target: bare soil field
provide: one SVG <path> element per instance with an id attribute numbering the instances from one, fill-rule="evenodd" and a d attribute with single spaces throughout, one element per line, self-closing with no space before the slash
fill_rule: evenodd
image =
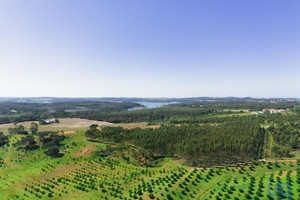
<path id="1" fill-rule="evenodd" d="M 141 128 L 143 129 L 148 128 L 158 128 L 161 126 L 159 125 L 150 125 L 148 126 L 146 122 L 136 123 L 130 123 L 122 124 L 124 123 L 119 124 L 111 123 L 103 121 L 99 121 L 83 119 L 75 118 L 68 118 L 64 119 L 59 119 L 59 123 L 55 123 L 46 125 L 39 125 L 39 131 L 59 131 L 59 132 L 63 130 L 65 134 L 76 134 L 76 131 L 84 131 L 88 129 L 90 125 L 94 124 L 98 124 L 100 126 L 98 127 L 109 126 L 120 126 L 126 129 Z M 6 135 L 8 132 L 8 128 L 16 126 L 12 123 L 8 123 L 10 124 L 4 124 L 0 125 L 0 132 L 4 132 Z M 25 122 L 21 122 L 16 125 L 23 125 L 28 132 L 29 128 L 32 122 L 39 123 L 38 121 L 29 121 Z"/>
<path id="2" fill-rule="evenodd" d="M 86 156 L 92 153 L 92 151 L 96 148 L 94 146 L 90 146 L 88 147 L 87 147 L 82 150 L 76 154 L 77 157 L 82 156 Z"/>
<path id="3" fill-rule="evenodd" d="M 148 128 L 158 128 L 161 126 L 159 125 L 150 125 L 148 126 L 146 122 L 142 122 L 140 123 L 136 123 L 120 124 L 113 124 L 110 126 L 120 126 L 126 129 L 141 128 L 143 129 Z"/>
<path id="4" fill-rule="evenodd" d="M 107 126 L 112 124 L 112 123 L 101 121 L 97 121 L 84 119 L 74 118 L 69 118 L 67 119 L 59 119 L 59 123 L 56 123 L 44 125 L 39 125 L 39 127 L 88 127 L 93 124 L 97 124 L 100 126 L 107 125 Z M 31 123 L 34 122 L 32 121 L 29 121 L 25 122 L 21 122 L 16 125 L 22 125 L 26 128 L 29 128 Z M 12 123 L 8 123 L 10 124 L 4 124 L 0 125 L 0 129 L 12 127 L 14 127 L 14 124 Z M 36 123 L 40 123 L 38 121 L 34 121 Z"/>
<path id="5" fill-rule="evenodd" d="M 63 131 L 65 132 L 62 132 L 60 133 L 67 136 L 68 135 L 74 135 L 78 133 L 75 131 Z"/>
<path id="6" fill-rule="evenodd" d="M 70 119 L 59 119 L 59 121 L 61 122 L 48 125 L 44 125 L 46 126 L 57 127 L 75 127 L 73 128 L 80 127 L 88 127 L 93 124 L 98 124 L 100 126 L 108 126 L 113 124 L 111 123 L 102 121 L 98 121 L 83 119 L 76 118 L 72 118 Z"/>
<path id="7" fill-rule="evenodd" d="M 66 119 L 59 119 L 59 123 L 55 123 L 46 125 L 39 125 L 39 130 L 42 131 L 62 131 L 60 130 L 68 131 L 72 131 L 83 130 L 81 131 L 87 130 L 89 126 L 93 124 L 97 124 L 100 126 L 109 126 L 113 125 L 112 123 L 101 121 L 97 121 L 84 119 L 74 118 L 70 118 Z M 8 132 L 8 128 L 16 126 L 12 123 L 8 123 L 10 124 L 4 124 L 0 125 L 0 131 L 6 133 Z M 33 121 L 26 121 L 28 122 L 23 122 L 16 124 L 19 125 L 23 125 L 27 131 L 28 130 L 29 130 L 30 125 Z M 39 123 L 37 120 L 33 122 Z"/>

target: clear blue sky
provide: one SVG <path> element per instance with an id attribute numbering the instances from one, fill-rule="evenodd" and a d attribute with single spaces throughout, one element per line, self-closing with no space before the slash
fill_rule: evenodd
<path id="1" fill-rule="evenodd" d="M 167 0 L 20 0 L 1 0 L 0 5 L 0 96 L 47 96 L 70 97 L 105 97 L 110 96 L 121 97 L 181 97 L 204 96 L 241 96 L 264 97 L 300 97 L 300 0 L 202 0 L 189 1 Z"/>

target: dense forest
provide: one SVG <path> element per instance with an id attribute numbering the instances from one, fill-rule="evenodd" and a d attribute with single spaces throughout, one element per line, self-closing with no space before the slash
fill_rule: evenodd
<path id="1" fill-rule="evenodd" d="M 165 126 L 155 129 L 142 129 L 138 128 L 129 130 L 118 127 L 105 127 L 100 131 L 94 131 L 93 127 L 85 133 L 87 137 L 93 140 L 98 139 L 105 141 L 119 143 L 128 143 L 136 145 L 149 151 L 156 156 L 170 156 L 185 159 L 189 164 L 196 165 L 223 164 L 258 159 L 262 157 L 262 153 L 264 136 L 265 129 L 260 128 L 260 120 L 256 117 L 243 117 L 241 118 L 232 118 L 232 120 L 223 124 L 214 126 L 208 125 L 199 125 L 195 124 L 178 126 L 170 125 Z"/>
<path id="2" fill-rule="evenodd" d="M 138 106 L 142 106 L 140 104 L 128 102 L 117 102 L 97 101 L 81 101 L 77 102 L 68 102 L 46 103 L 16 103 L 12 102 L 0 103 L 0 115 L 8 115 L 36 113 L 55 112 L 63 112 L 61 111 L 72 112 L 90 110 L 100 110 L 103 112 L 109 112 L 125 110 Z"/>
<path id="3" fill-rule="evenodd" d="M 84 111 L 88 113 L 90 112 L 93 113 L 93 111 L 98 111 L 102 113 L 114 112 L 118 112 L 126 110 L 134 107 L 141 106 L 140 104 L 129 102 L 117 102 L 95 101 L 79 101 L 75 102 L 67 102 L 45 103 L 22 103 L 8 102 L 0 103 L 0 124 L 10 123 L 14 122 L 33 121 L 38 121 L 52 117 L 60 118 L 65 117 L 75 117 L 80 116 L 75 113 L 80 113 Z"/>
<path id="4" fill-rule="evenodd" d="M 263 116 L 267 130 L 266 134 L 267 134 L 266 142 L 272 142 L 272 145 L 269 154 L 265 156 L 274 157 L 293 157 L 292 152 L 300 149 L 300 113 L 295 112 L 298 114 L 280 115 L 269 115 Z"/>
<path id="5" fill-rule="evenodd" d="M 162 108 L 151 109 L 147 109 L 128 111 L 117 112 L 107 113 L 99 111 L 87 112 L 81 112 L 73 113 L 73 115 L 82 118 L 95 120 L 106 121 L 116 123 L 141 122 L 145 121 L 149 122 L 159 120 L 168 120 L 172 117 L 177 116 L 193 116 L 206 115 L 211 113 L 213 112 L 209 109 L 197 108 L 171 107 L 160 107 Z"/>

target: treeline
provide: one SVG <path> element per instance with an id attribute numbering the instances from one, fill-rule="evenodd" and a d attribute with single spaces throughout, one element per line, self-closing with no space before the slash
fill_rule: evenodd
<path id="1" fill-rule="evenodd" d="M 261 158 L 262 154 L 264 138 L 264 129 L 260 128 L 260 121 L 255 117 L 249 118 L 238 118 L 227 123 L 217 126 L 200 125 L 196 124 L 177 126 L 171 125 L 162 127 L 155 129 L 142 129 L 138 128 L 129 130 L 121 127 L 105 127 L 100 131 L 90 132 L 92 131 L 87 131 L 87 137 L 93 140 L 100 139 L 98 140 L 120 143 L 127 143 L 135 145 L 149 151 L 156 156 L 174 156 L 185 160 L 192 165 L 211 165 L 231 163 L 247 161 Z"/>
<path id="2" fill-rule="evenodd" d="M 63 118 L 72 117 L 72 115 L 70 113 L 66 112 L 55 112 L 51 113 L 44 113 L 38 114 L 40 113 L 34 114 L 25 114 L 18 116 L 6 116 L 0 117 L 0 124 L 15 123 L 23 122 L 28 121 L 41 121 L 41 122 L 46 119 L 51 118 Z"/>
<path id="3" fill-rule="evenodd" d="M 94 101 L 84 101 L 82 102 L 72 102 L 52 103 L 48 104 L 44 103 L 0 103 L 0 124 L 12 123 L 28 121 L 41 121 L 48 118 L 59 118 L 72 117 L 85 116 L 89 113 L 99 112 L 102 113 L 118 112 L 126 110 L 138 106 L 142 106 L 139 104 L 128 102 L 116 102 Z"/>
<path id="4" fill-rule="evenodd" d="M 300 148 L 300 115 L 298 114 L 292 114 L 290 115 L 269 115 L 266 117 L 266 121 L 269 126 L 267 130 L 270 135 L 272 138 L 273 143 L 271 151 L 272 155 L 269 156 L 282 157 L 291 157 L 292 155 L 291 156 L 292 151 L 299 150 Z"/>
<path id="5" fill-rule="evenodd" d="M 196 124 L 194 123 L 203 124 L 215 124 L 227 122 L 235 119 L 236 118 L 250 118 L 254 116 L 252 115 L 241 115 L 235 114 L 237 115 L 225 115 L 221 114 L 221 115 L 217 112 L 212 115 L 207 115 L 191 117 L 180 117 L 174 116 L 176 117 L 171 118 L 170 123 L 175 124 Z M 280 113 L 274 114 L 266 113 L 264 114 L 256 115 L 257 119 L 259 119 L 262 124 L 265 120 L 268 123 L 281 123 L 285 122 L 292 123 L 298 120 L 300 116 L 300 112 L 299 114 L 294 113 L 284 114 Z"/>
<path id="6" fill-rule="evenodd" d="M 194 108 L 174 107 L 160 107 L 162 108 L 148 109 L 138 110 L 118 112 L 106 113 L 98 111 L 92 112 L 83 112 L 73 113 L 73 116 L 81 118 L 93 120 L 106 121 L 114 123 L 120 123 L 141 122 L 145 121 L 150 122 L 158 120 L 168 120 L 172 118 L 170 117 L 177 116 L 186 116 L 191 117 L 195 116 L 211 114 L 213 112 L 209 109 L 201 108 Z"/>
<path id="7" fill-rule="evenodd" d="M 71 112 L 89 110 L 100 110 L 103 112 L 114 112 L 124 110 L 138 106 L 142 106 L 140 104 L 129 102 L 118 102 L 96 101 L 80 101 L 78 102 L 69 102 L 47 103 L 20 103 L 4 102 L 0 103 L 0 115 L 12 115 L 29 114 L 48 113 L 68 111 Z"/>
<path id="8" fill-rule="evenodd" d="M 284 109 L 289 108 L 293 108 L 300 105 L 300 101 L 288 101 L 285 100 L 281 101 L 221 101 L 211 102 L 207 101 L 203 102 L 194 102 L 184 103 L 180 104 L 180 106 L 185 107 L 196 107 L 209 108 L 214 110 L 227 109 L 227 110 L 234 109 L 244 109 L 257 110 L 261 110 L 265 108 Z M 177 105 L 168 105 L 171 106 L 179 106 Z"/>
<path id="9" fill-rule="evenodd" d="M 185 104 L 175 104 L 159 108 L 128 111 L 115 112 L 107 113 L 99 111 L 92 111 L 80 112 L 72 113 L 72 117 L 76 117 L 94 120 L 106 121 L 114 123 L 121 123 L 140 122 L 145 121 L 150 122 L 163 120 L 167 120 L 174 124 L 191 123 L 207 123 L 212 122 L 218 123 L 228 119 L 221 117 L 215 117 L 215 115 L 238 114 L 238 113 L 230 111 L 230 109 L 242 109 L 261 110 L 265 108 L 273 108 L 278 109 L 293 108 L 299 104 L 298 102 L 290 101 L 280 101 L 275 103 L 267 102 L 258 102 L 236 101 L 226 101 L 224 102 L 201 102 Z"/>
<path id="10" fill-rule="evenodd" d="M 227 122 L 229 122 L 236 119 L 237 118 L 251 118 L 254 116 L 239 116 L 231 115 L 233 116 L 227 115 L 222 115 L 222 116 L 215 114 L 216 115 L 205 116 L 207 115 L 202 116 L 190 117 L 173 117 L 170 121 L 171 124 L 217 124 Z M 260 117 L 259 115 L 258 117 Z"/>
<path id="11" fill-rule="evenodd" d="M 39 125 L 34 122 L 32 122 L 30 128 L 29 126 L 30 134 L 27 130 L 26 132 L 23 125 L 16 126 L 8 129 L 9 134 L 10 135 L 6 136 L 1 132 L 0 133 L 0 147 L 4 146 L 4 145 L 9 143 L 9 138 L 13 135 L 19 135 L 22 137 L 18 137 L 16 143 L 15 141 L 12 145 L 19 151 L 25 151 L 35 150 L 41 148 L 45 150 L 45 152 L 48 156 L 55 157 L 60 157 L 64 155 L 60 152 L 60 150 L 63 145 L 62 141 L 67 137 L 54 131 L 38 132 L 38 126 Z"/>
<path id="12" fill-rule="evenodd" d="M 0 124 L 14 123 L 28 121 L 39 121 L 41 119 L 41 115 L 43 114 L 22 114 L 24 115 L 14 116 L 0 116 Z"/>
<path id="13" fill-rule="evenodd" d="M 8 136 L 6 136 L 2 133 L 4 132 L 0 132 L 0 147 L 1 147 L 8 143 L 9 141 L 9 140 Z"/>

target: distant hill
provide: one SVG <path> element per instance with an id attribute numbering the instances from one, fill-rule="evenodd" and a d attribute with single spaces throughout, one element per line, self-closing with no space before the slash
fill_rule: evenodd
<path id="1" fill-rule="evenodd" d="M 0 103 L 3 102 L 27 103 L 49 103 L 66 102 L 89 101 L 100 101 L 123 102 L 168 102 L 172 101 L 181 102 L 186 102 L 219 101 L 281 101 L 285 100 L 294 101 L 299 101 L 300 99 L 298 98 L 263 98 L 241 97 L 201 97 L 179 98 L 140 98 L 136 97 L 132 98 L 126 97 L 98 97 L 100 98 L 92 97 L 80 97 L 76 98 L 60 97 L 0 97 Z"/>

